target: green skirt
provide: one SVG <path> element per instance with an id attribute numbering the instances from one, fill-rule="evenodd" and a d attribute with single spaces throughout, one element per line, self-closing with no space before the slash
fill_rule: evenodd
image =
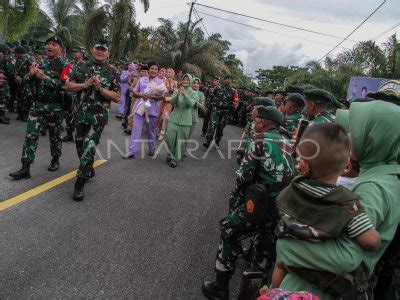
<path id="1" fill-rule="evenodd" d="M 187 140 L 189 137 L 191 126 L 186 126 L 178 125 L 174 123 L 169 123 L 167 129 L 166 135 L 165 136 L 167 145 L 172 156 L 171 158 L 176 161 L 181 160 L 184 153 L 185 153 Z"/>

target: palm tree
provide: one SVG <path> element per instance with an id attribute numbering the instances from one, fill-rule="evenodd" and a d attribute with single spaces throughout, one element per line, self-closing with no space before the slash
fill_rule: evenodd
<path id="1" fill-rule="evenodd" d="M 154 59 L 161 64 L 166 66 L 170 66 L 176 69 L 180 68 L 197 75 L 201 76 L 205 73 L 214 74 L 218 74 L 227 70 L 220 53 L 228 49 L 225 45 L 216 40 L 208 39 L 204 39 L 204 34 L 200 28 L 196 28 L 198 21 L 190 24 L 188 34 L 186 53 L 184 53 L 184 40 L 186 25 L 182 23 L 178 24 L 177 30 L 175 29 L 171 20 L 167 19 L 159 19 L 161 25 L 155 29 L 151 29 L 148 39 L 149 47 L 148 51 L 144 53 L 144 57 L 148 59 Z"/>
<path id="2" fill-rule="evenodd" d="M 39 7 L 38 0 L 0 0 L 0 41 L 3 42 L 7 40 L 7 39 L 11 40 L 23 35 L 33 21 L 36 17 L 39 11 Z"/>
<path id="3" fill-rule="evenodd" d="M 108 0 L 106 5 L 94 10 L 89 14 L 84 23 L 84 33 L 86 45 L 88 48 L 92 40 L 98 37 L 107 37 L 111 42 L 110 48 L 112 60 L 118 60 L 125 56 L 130 52 L 134 51 L 138 44 L 139 38 L 139 29 L 135 22 L 136 11 L 132 0 Z M 143 5 L 146 13 L 150 5 L 148 0 L 142 0 L 141 2 Z"/>

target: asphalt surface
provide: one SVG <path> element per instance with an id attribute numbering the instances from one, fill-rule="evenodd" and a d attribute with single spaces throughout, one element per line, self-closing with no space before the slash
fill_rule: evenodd
<path id="1" fill-rule="evenodd" d="M 236 164 L 233 150 L 231 159 L 226 159 L 228 152 L 228 139 L 237 139 L 240 135 L 240 128 L 227 126 L 219 154 L 214 148 L 205 159 L 187 158 L 174 170 L 165 163 L 165 150 L 161 149 L 160 155 L 154 159 L 147 156 L 147 145 L 143 157 L 127 161 L 122 159 L 120 151 L 124 152 L 129 142 L 128 136 L 124 135 L 119 123 L 111 113 L 110 122 L 103 134 L 98 153 L 108 161 L 96 168 L 96 177 L 87 183 L 85 190 L 85 201 L 78 203 L 71 200 L 74 180 L 70 180 L 10 208 L 0 212 L 0 298 L 20 299 L 31 298 L 75 298 L 79 297 L 102 298 L 171 299 L 203 299 L 200 290 L 201 282 L 205 279 L 212 279 L 214 260 L 218 244 L 218 221 L 227 212 L 229 191 L 233 188 Z M 12 125 L 0 125 L 0 201 L 6 200 L 74 170 L 79 166 L 74 143 L 64 143 L 60 170 L 54 173 L 46 171 L 50 158 L 48 137 L 40 137 L 36 161 L 31 167 L 32 179 L 17 182 L 11 179 L 7 173 L 20 169 L 20 158 L 26 125 L 15 120 L 15 114 L 7 114 L 11 117 Z M 200 135 L 202 119 L 199 120 L 193 139 L 203 141 Z M 199 157 L 204 156 L 205 151 L 201 149 L 193 153 Z"/>

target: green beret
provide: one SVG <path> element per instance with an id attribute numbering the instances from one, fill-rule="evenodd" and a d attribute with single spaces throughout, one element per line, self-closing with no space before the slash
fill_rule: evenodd
<path id="1" fill-rule="evenodd" d="M 303 106 L 305 105 L 305 99 L 303 95 L 299 93 L 292 93 L 288 95 L 287 100 L 288 101 L 293 102 L 299 104 Z"/>
<path id="2" fill-rule="evenodd" d="M 275 94 L 280 94 L 284 96 L 288 95 L 287 94 L 287 92 L 283 89 L 277 89 L 275 92 Z"/>
<path id="3" fill-rule="evenodd" d="M 257 116 L 255 117 L 259 118 L 274 121 L 278 123 L 280 125 L 282 125 L 283 121 L 283 117 L 281 112 L 276 108 L 271 106 L 267 107 L 262 106 L 258 106 L 257 109 Z"/>
<path id="4" fill-rule="evenodd" d="M 275 106 L 275 102 L 271 99 L 267 97 L 258 97 L 254 98 L 253 102 L 252 102 L 254 106 L 264 106 L 266 107 L 271 106 Z"/>
<path id="5" fill-rule="evenodd" d="M 334 106 L 334 107 L 339 108 L 341 108 L 341 104 L 332 93 L 330 93 L 331 97 L 332 103 Z"/>
<path id="6" fill-rule="evenodd" d="M 375 93 L 369 93 L 365 96 L 368 98 L 375 100 L 381 100 L 387 102 L 394 103 L 392 104 L 400 105 L 400 96 L 394 95 L 396 94 L 381 92 L 383 91 L 379 91 Z M 359 101 L 362 102 L 362 101 L 363 100 Z"/>
<path id="7" fill-rule="evenodd" d="M 226 75 L 225 75 L 224 79 L 232 79 L 232 75 L 228 74 Z"/>
<path id="8" fill-rule="evenodd" d="M 15 53 L 24 54 L 26 54 L 27 53 L 27 49 L 23 46 L 17 46 L 15 49 Z"/>
<path id="9" fill-rule="evenodd" d="M 36 44 L 34 40 L 29 40 L 28 45 L 31 46 L 35 46 Z"/>
<path id="10" fill-rule="evenodd" d="M 314 88 L 316 89 L 311 89 L 304 92 L 306 100 L 313 101 L 311 102 L 323 103 L 327 104 L 330 103 L 334 103 L 333 98 L 334 100 L 334 96 L 330 93 L 322 89 Z"/>
<path id="11" fill-rule="evenodd" d="M 10 47 L 10 48 L 14 48 L 16 46 L 11 42 L 6 42 L 6 45 Z"/>
<path id="12" fill-rule="evenodd" d="M 24 39 L 21 39 L 20 41 L 20 45 L 24 45 L 22 46 L 28 45 L 28 41 Z"/>
<path id="13" fill-rule="evenodd" d="M 31 51 L 31 47 L 27 45 L 22 46 L 26 49 L 27 53 L 30 53 Z"/>
<path id="14" fill-rule="evenodd" d="M 62 39 L 57 36 L 53 36 L 49 38 L 45 41 L 45 45 L 49 43 L 49 42 L 53 42 L 57 44 L 61 47 L 63 48 L 64 46 Z"/>
<path id="15" fill-rule="evenodd" d="M 105 39 L 95 39 L 92 44 L 93 47 L 96 48 L 103 48 L 107 50 L 109 49 L 109 41 L 108 41 Z"/>
<path id="16" fill-rule="evenodd" d="M 274 90 L 268 90 L 264 91 L 265 96 L 266 95 L 270 94 L 274 94 L 275 93 Z"/>
<path id="17" fill-rule="evenodd" d="M 11 48 L 6 44 L 0 44 L 0 52 L 4 53 L 9 52 L 7 51 Z"/>
<path id="18" fill-rule="evenodd" d="M 19 41 L 13 41 L 14 46 L 16 47 L 20 45 Z"/>
<path id="19" fill-rule="evenodd" d="M 297 93 L 302 94 L 304 93 L 304 89 L 302 87 L 295 85 L 291 85 L 286 88 L 286 92 L 289 94 L 292 93 Z"/>

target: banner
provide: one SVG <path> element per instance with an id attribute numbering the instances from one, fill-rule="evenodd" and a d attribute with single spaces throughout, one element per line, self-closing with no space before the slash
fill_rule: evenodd
<path id="1" fill-rule="evenodd" d="M 367 94 L 371 92 L 377 92 L 380 88 L 382 86 L 387 82 L 390 80 L 383 78 L 358 77 L 351 77 L 350 82 L 347 93 L 347 99 L 350 103 L 351 102 L 357 99 L 364 99 Z"/>

